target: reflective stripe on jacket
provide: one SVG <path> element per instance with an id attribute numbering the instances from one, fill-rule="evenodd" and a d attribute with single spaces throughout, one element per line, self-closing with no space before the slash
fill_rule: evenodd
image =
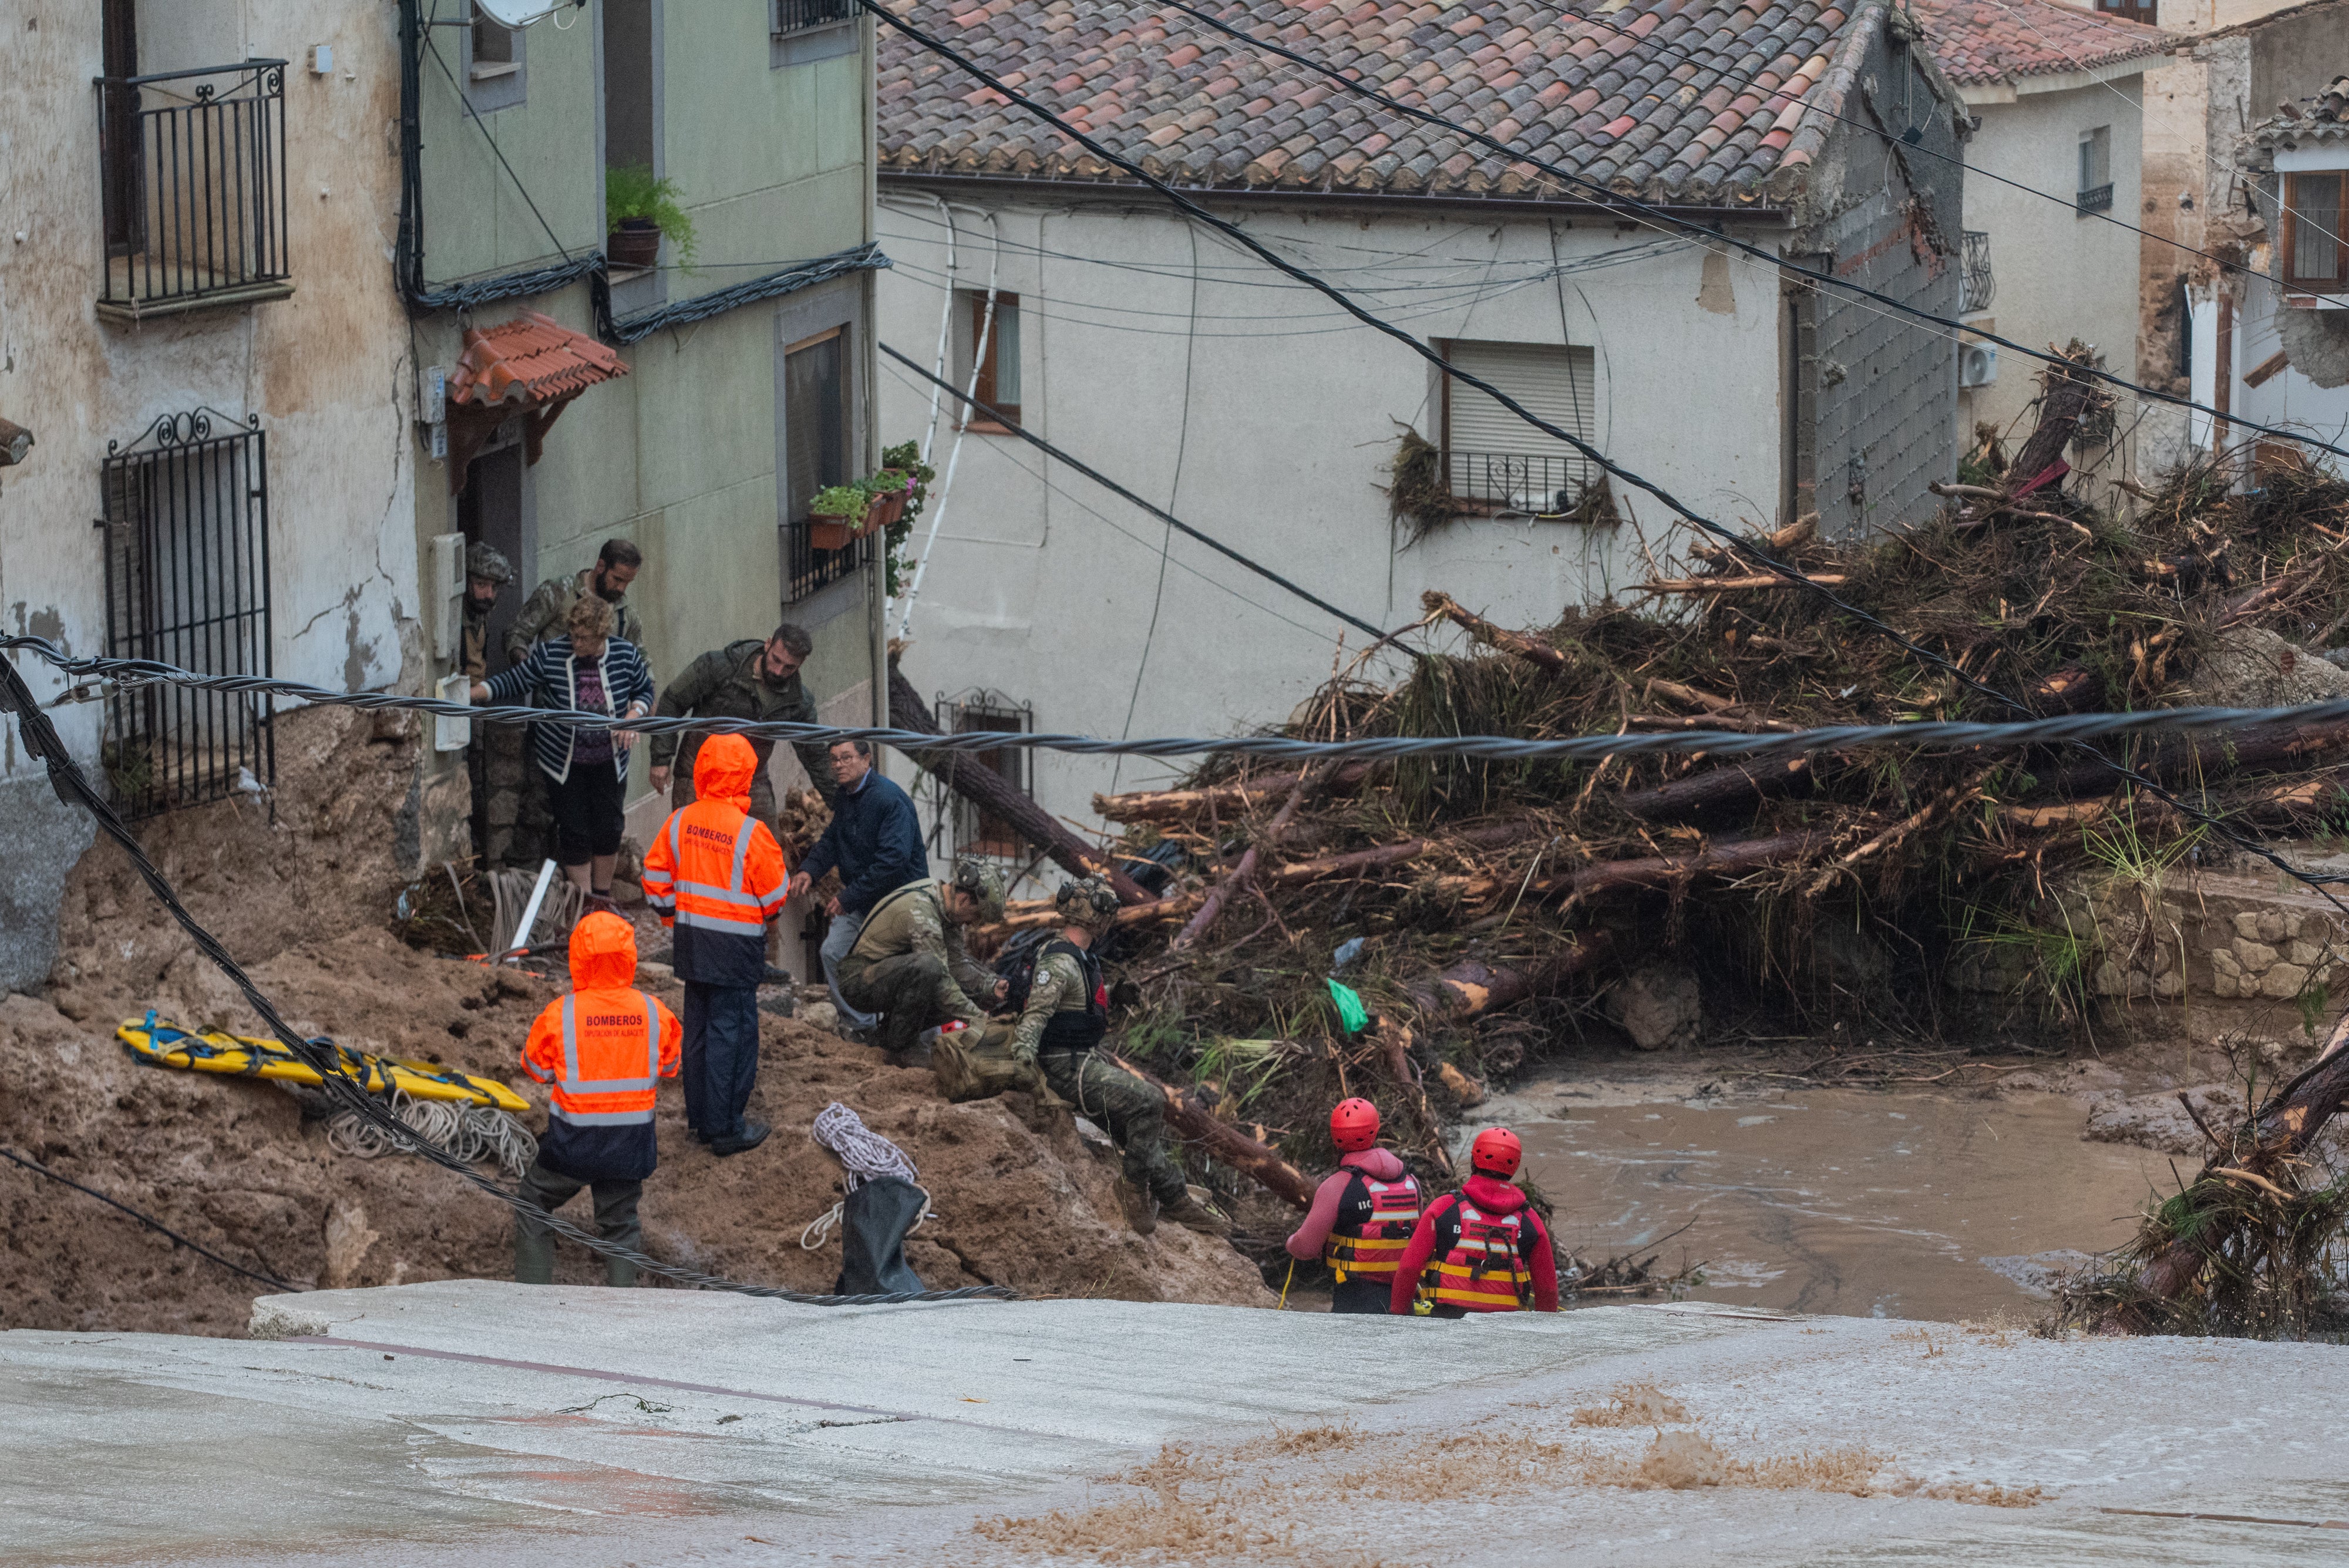
<path id="1" fill-rule="evenodd" d="M 756 987 L 765 973 L 765 924 L 781 913 L 788 896 L 789 876 L 782 851 L 767 827 L 745 811 L 750 767 L 750 747 L 737 736 L 718 736 L 698 756 L 696 784 L 701 797 L 672 813 L 656 834 L 644 859 L 642 887 L 647 904 L 675 933 L 673 961 L 677 977 L 690 983 Z"/>
<path id="2" fill-rule="evenodd" d="M 1395 1180 L 1382 1181 L 1356 1170 L 1340 1206 L 1340 1216 L 1324 1245 L 1323 1258 L 1340 1283 L 1351 1277 L 1391 1282 L 1423 1210 L 1422 1192 L 1416 1179 L 1407 1171 Z"/>
<path id="3" fill-rule="evenodd" d="M 1525 1213 L 1523 1210 L 1504 1213 L 1483 1210 L 1463 1197 L 1455 1201 L 1453 1212 L 1460 1228 L 1451 1249 L 1436 1261 L 1433 1296 L 1437 1304 L 1460 1307 L 1475 1312 L 1511 1312 L 1527 1309 L 1532 1303 L 1532 1277 L 1523 1259 Z"/>

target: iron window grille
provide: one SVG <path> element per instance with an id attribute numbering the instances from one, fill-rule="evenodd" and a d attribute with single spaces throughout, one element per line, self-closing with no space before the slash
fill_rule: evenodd
<path id="1" fill-rule="evenodd" d="M 165 662 L 208 674 L 268 677 L 272 672 L 266 438 L 255 417 L 243 422 L 201 409 L 161 417 L 126 448 L 111 441 L 102 468 L 108 654 L 112 658 Z M 154 682 L 125 686 L 109 700 L 101 760 L 118 807 L 131 819 L 266 789 L 274 784 L 274 706 L 268 695 L 220 692 Z"/>
<path id="2" fill-rule="evenodd" d="M 1963 231 L 1962 240 L 1961 313 L 1971 313 L 1987 309 L 1995 296 L 1995 280 L 1991 259 L 1989 233 L 1980 231 Z"/>
<path id="3" fill-rule="evenodd" d="M 1455 500 L 1485 503 L 1498 510 L 1552 515 L 1571 511 L 1595 469 L 1580 457 L 1537 456 L 1454 451 L 1445 455 L 1449 492 Z"/>
<path id="4" fill-rule="evenodd" d="M 992 732 L 1028 733 L 1035 729 L 1032 704 L 1016 702 L 1000 692 L 974 688 L 956 697 L 938 696 L 933 703 L 936 721 L 942 732 L 957 734 Z M 938 828 L 952 830 L 951 855 L 975 854 L 1013 859 L 1028 854 L 1026 843 L 1013 826 L 949 790 L 945 796 L 949 807 L 939 814 Z M 1022 794 L 1030 792 L 1030 753 L 1024 748 L 1004 748 L 951 754 L 949 768 L 985 768 L 992 770 Z"/>
<path id="5" fill-rule="evenodd" d="M 772 32 L 779 36 L 850 20 L 856 13 L 855 0 L 772 0 Z"/>
<path id="6" fill-rule="evenodd" d="M 236 65 L 125 78 L 97 78 L 106 268 L 98 306 L 101 315 L 128 320 L 212 304 L 247 303 L 289 296 L 285 149 L 285 60 L 254 59 Z"/>
<path id="7" fill-rule="evenodd" d="M 2075 203 L 2079 215 L 2108 211 L 2113 206 L 2114 188 L 2112 182 L 2110 159 L 2110 127 L 2098 127 L 2083 134 L 2078 141 L 2078 179 Z"/>
<path id="8" fill-rule="evenodd" d="M 810 520 L 801 519 L 782 525 L 786 576 L 786 604 L 799 602 L 833 584 L 855 576 L 873 563 L 877 533 L 854 539 L 843 549 L 827 550 L 814 546 Z"/>
<path id="9" fill-rule="evenodd" d="M 2084 214 L 2107 211 L 2113 206 L 2114 188 L 2109 182 L 2079 192 L 2076 197 L 2076 211 Z"/>

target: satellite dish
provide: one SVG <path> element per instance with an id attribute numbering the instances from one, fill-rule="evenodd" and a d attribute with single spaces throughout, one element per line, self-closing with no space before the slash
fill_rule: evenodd
<path id="1" fill-rule="evenodd" d="M 474 0 L 475 8 L 492 22 L 511 29 L 522 28 L 547 16 L 567 0 Z"/>

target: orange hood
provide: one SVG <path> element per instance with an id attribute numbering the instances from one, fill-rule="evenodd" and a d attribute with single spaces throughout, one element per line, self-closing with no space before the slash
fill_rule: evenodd
<path id="1" fill-rule="evenodd" d="M 638 956 L 634 929 L 625 919 L 607 911 L 595 911 L 576 922 L 569 940 L 569 963 L 572 990 L 576 991 L 627 989 L 634 981 Z"/>
<path id="2" fill-rule="evenodd" d="M 697 798 L 723 799 L 744 812 L 749 811 L 750 790 L 757 765 L 757 756 L 750 742 L 739 734 L 719 734 L 707 738 L 696 755 L 693 780 Z"/>

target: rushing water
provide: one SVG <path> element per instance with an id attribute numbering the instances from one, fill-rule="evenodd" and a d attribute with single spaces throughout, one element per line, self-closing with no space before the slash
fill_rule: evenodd
<path id="1" fill-rule="evenodd" d="M 2155 1186 L 2174 1190 L 2166 1157 L 2145 1149 L 2081 1140 L 2081 1107 L 2055 1096 L 2002 1099 L 1816 1089 L 1771 1100 L 1576 1106 L 1570 1089 L 1547 1116 L 1512 1120 L 1526 1146 L 1526 1167 L 1555 1205 L 1557 1241 L 1593 1259 L 1653 1243 L 1679 1227 L 1689 1227 L 1661 1246 L 1660 1271 L 1702 1262 L 1707 1281 L 1691 1298 L 1802 1312 L 1945 1320 L 2042 1308 L 2048 1272 L 2126 1241 Z"/>

